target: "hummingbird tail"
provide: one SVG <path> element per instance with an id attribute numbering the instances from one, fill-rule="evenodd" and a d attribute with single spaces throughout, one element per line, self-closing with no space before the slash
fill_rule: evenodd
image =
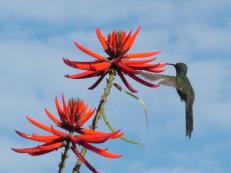
<path id="1" fill-rule="evenodd" d="M 188 102 L 186 102 L 186 137 L 187 135 L 190 139 L 191 137 L 191 136 L 193 129 L 193 104 Z"/>

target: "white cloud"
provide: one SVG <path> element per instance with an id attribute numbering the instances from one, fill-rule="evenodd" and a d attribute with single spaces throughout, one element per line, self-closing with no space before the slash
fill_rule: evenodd
<path id="1" fill-rule="evenodd" d="M 128 13 L 125 7 L 123 2 L 113 1 L 109 4 L 107 1 L 103 0 L 97 1 L 93 1 L 90 3 L 83 0 L 73 1 L 75 0 L 63 1 L 62 0 L 56 1 L 44 1 L 46 0 L 38 1 L 31 1 L 25 0 L 19 1 L 15 0 L 11 0 L 6 2 L 2 1 L 1 4 L 1 13 L 2 18 L 7 17 L 15 20 L 14 17 L 17 16 L 16 20 L 24 20 L 42 22 L 48 22 L 60 24 L 67 23 L 76 23 L 76 24 L 93 22 L 95 25 L 99 22 L 108 22 L 115 20 L 119 17 L 125 17 Z"/>
<path id="2" fill-rule="evenodd" d="M 227 11 L 230 1 L 210 1 L 206 0 L 185 2 L 157 1 L 129 1 L 130 5 L 127 1 L 94 1 L 90 3 L 86 1 L 54 1 L 38 1 L 34 2 L 26 0 L 18 1 L 0 1 L 0 20 L 5 24 L 0 34 L 2 39 L 0 46 L 1 53 L 0 70 L 1 87 L 0 91 L 2 108 L 1 112 L 2 118 L 0 125 L 3 130 L 1 137 L 1 146 L 5 151 L 2 155 L 7 156 L 5 160 L 0 160 L 3 172 L 10 166 L 13 173 L 15 168 L 8 165 L 8 163 L 14 164 L 17 169 L 20 164 L 30 163 L 28 169 L 20 168 L 29 172 L 40 165 L 46 164 L 45 169 L 54 168 L 58 162 L 57 155 L 52 156 L 57 162 L 48 164 L 48 157 L 30 159 L 29 157 L 20 156 L 8 151 L 9 146 L 20 144 L 18 136 L 14 141 L 16 134 L 12 134 L 14 129 L 29 131 L 32 130 L 23 116 L 28 114 L 44 122 L 50 122 L 43 113 L 43 108 L 48 107 L 52 112 L 56 112 L 54 104 L 54 96 L 61 96 L 62 91 L 67 97 L 79 96 L 85 99 L 91 107 L 97 106 L 103 88 L 103 84 L 93 92 L 86 89 L 95 79 L 86 80 L 68 80 L 62 76 L 67 73 L 75 73 L 75 70 L 65 66 L 62 61 L 62 56 L 85 61 L 88 57 L 75 48 L 72 41 L 77 40 L 93 50 L 103 53 L 95 35 L 95 26 L 102 26 L 104 34 L 114 28 L 133 28 L 142 23 L 142 30 L 132 51 L 162 50 L 158 58 L 158 62 L 168 61 L 172 62 L 183 61 L 189 65 L 189 76 L 196 91 L 195 114 L 195 130 L 193 134 L 192 146 L 181 152 L 181 146 L 185 144 L 184 121 L 184 107 L 174 89 L 164 88 L 153 90 L 144 87 L 132 82 L 140 91 L 139 96 L 147 103 L 150 119 L 149 129 L 146 128 L 142 107 L 130 98 L 113 90 L 106 108 L 108 115 L 116 127 L 124 130 L 129 137 L 140 140 L 147 147 L 145 150 L 137 149 L 142 162 L 138 167 L 133 161 L 137 155 L 129 153 L 129 148 L 123 152 L 128 152 L 124 160 L 115 162 L 119 168 L 124 165 L 123 161 L 135 167 L 127 170 L 149 173 L 201 173 L 205 173 L 216 170 L 222 170 L 219 164 L 223 160 L 226 153 L 222 150 L 219 158 L 211 158 L 211 154 L 204 154 L 201 165 L 197 164 L 194 168 L 182 165 L 187 159 L 188 150 L 194 151 L 193 161 L 199 160 L 201 150 L 193 147 L 202 140 L 202 144 L 198 144 L 198 148 L 204 149 L 203 145 L 208 144 L 205 139 L 211 140 L 213 149 L 207 153 L 218 152 L 220 147 L 219 142 L 214 139 L 212 132 L 218 131 L 225 135 L 230 131 L 231 119 L 229 115 L 230 95 L 230 63 L 229 59 L 230 50 L 229 46 L 231 43 L 229 17 Z M 175 151 L 173 158 L 179 161 L 175 166 L 157 167 L 148 166 L 150 158 L 146 156 L 153 152 L 157 158 L 159 154 L 167 155 L 166 149 Z M 46 32 L 46 26 L 51 26 L 51 30 L 66 26 L 73 29 L 62 30 L 61 34 L 59 33 Z M 174 70 L 169 68 L 166 74 L 174 74 Z M 208 169 L 215 161 L 219 162 L 216 166 Z M 40 25 L 41 28 L 34 28 L 31 23 Z M 102 163 L 103 171 L 109 168 Z M 228 148 L 228 145 L 222 145 L 223 148 Z M 113 160 L 109 167 L 113 167 Z M 140 123 L 131 123 L 132 120 Z"/>

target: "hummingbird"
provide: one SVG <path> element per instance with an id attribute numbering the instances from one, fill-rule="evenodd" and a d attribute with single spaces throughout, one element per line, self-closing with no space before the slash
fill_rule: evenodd
<path id="1" fill-rule="evenodd" d="M 172 63 L 167 63 L 167 65 L 171 65 L 175 67 L 176 72 L 176 76 L 163 75 L 157 74 L 153 74 L 141 71 L 140 74 L 142 76 L 151 81 L 153 81 L 160 80 L 159 84 L 162 85 L 174 87 L 179 95 L 181 100 L 185 102 L 186 110 L 185 114 L 186 120 L 186 136 L 190 138 L 193 130 L 193 105 L 195 97 L 194 91 L 189 79 L 188 80 L 187 73 L 188 69 L 186 64 L 182 63 L 170 64 Z"/>

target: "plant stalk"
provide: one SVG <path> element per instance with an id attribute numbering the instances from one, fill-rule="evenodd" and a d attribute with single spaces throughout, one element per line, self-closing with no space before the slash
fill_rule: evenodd
<path id="1" fill-rule="evenodd" d="M 61 157 L 61 161 L 59 165 L 59 169 L 58 173 L 64 173 L 64 169 L 66 160 L 68 156 L 68 152 L 70 148 L 70 140 L 67 140 L 65 148 L 64 153 L 62 153 Z"/>
<path id="2" fill-rule="evenodd" d="M 103 96 L 102 94 L 101 99 L 97 109 L 96 114 L 92 122 L 91 129 L 95 130 L 97 128 L 98 122 L 104 111 L 104 107 L 106 103 L 107 99 L 108 95 L 109 96 L 113 83 L 114 78 L 115 80 L 116 73 L 114 69 L 113 68 L 109 74 L 109 78 L 107 79 L 107 83 L 105 88 L 104 91 Z M 73 169 L 72 173 L 80 173 L 80 168 L 82 163 L 78 158 L 78 160 L 74 168 Z M 83 147 L 81 151 L 82 156 L 85 157 L 87 150 L 87 149 Z"/>

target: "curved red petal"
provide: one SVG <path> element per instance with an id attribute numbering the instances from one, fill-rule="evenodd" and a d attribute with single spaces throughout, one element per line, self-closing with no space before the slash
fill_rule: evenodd
<path id="1" fill-rule="evenodd" d="M 44 110 L 46 114 L 53 122 L 59 126 L 62 124 L 52 113 L 51 114 L 47 108 L 44 109 Z"/>
<path id="2" fill-rule="evenodd" d="M 126 32 L 124 31 L 122 31 L 122 44 L 123 44 L 126 38 Z"/>
<path id="3" fill-rule="evenodd" d="M 152 68 L 154 69 L 149 69 L 146 71 L 158 73 L 165 71 L 165 69 L 163 68 Z"/>
<path id="4" fill-rule="evenodd" d="M 26 117 L 29 122 L 38 127 L 46 131 L 51 132 L 51 128 L 50 127 L 39 122 L 29 117 Z"/>
<path id="5" fill-rule="evenodd" d="M 108 72 L 107 72 L 103 74 L 102 74 L 93 85 L 91 85 L 88 89 L 92 90 L 93 89 L 97 87 L 98 85 L 104 78 Z"/>
<path id="6" fill-rule="evenodd" d="M 20 153 L 29 153 L 38 152 L 42 150 L 37 147 L 33 147 L 35 148 L 19 148 L 21 149 L 17 148 L 10 148 L 14 151 Z"/>
<path id="7" fill-rule="evenodd" d="M 89 135 L 100 134 L 105 134 L 105 132 L 100 132 L 92 129 L 88 129 L 82 128 L 77 130 L 79 131 L 78 132 L 85 135 Z M 106 134 L 108 134 L 107 132 Z"/>
<path id="8" fill-rule="evenodd" d="M 26 153 L 34 155 L 33 154 L 33 153 L 42 152 L 47 152 L 52 151 L 61 147 L 65 145 L 64 142 L 55 142 L 55 143 L 40 145 L 36 146 L 38 147 L 28 148 L 22 148 L 20 149 L 12 148 L 13 151 L 20 153 Z"/>
<path id="9" fill-rule="evenodd" d="M 15 131 L 18 135 L 24 138 L 40 142 L 44 142 L 47 143 L 56 141 L 60 139 L 60 137 L 58 136 L 53 135 L 47 136 L 32 134 L 34 135 L 29 135 L 25 133 L 19 131 Z"/>
<path id="10" fill-rule="evenodd" d="M 77 48 L 78 48 L 85 53 L 97 59 L 101 60 L 108 61 L 106 58 L 88 49 L 76 42 L 74 42 Z"/>
<path id="11" fill-rule="evenodd" d="M 141 26 L 139 26 L 133 35 L 128 38 L 128 40 L 124 46 L 124 48 L 122 48 L 126 51 L 125 52 L 129 49 L 130 49 L 134 42 L 138 34 L 141 29 Z"/>
<path id="12" fill-rule="evenodd" d="M 111 62 L 102 62 L 100 63 L 94 64 L 90 64 L 88 69 L 91 71 L 104 71 L 110 67 L 111 66 Z"/>
<path id="13" fill-rule="evenodd" d="M 126 37 L 125 37 L 121 47 L 123 50 L 128 41 L 131 36 L 132 32 L 132 30 L 130 30 L 127 36 L 126 36 L 126 32 L 125 35 Z"/>
<path id="14" fill-rule="evenodd" d="M 78 132 L 85 135 L 96 135 L 94 134 L 99 135 L 105 136 L 103 135 L 110 136 L 111 136 L 110 139 L 113 139 L 121 137 L 123 134 L 122 132 L 118 131 L 114 132 L 113 134 L 111 133 L 102 132 L 90 129 L 83 129 L 83 128 L 78 131 Z"/>
<path id="15" fill-rule="evenodd" d="M 139 72 L 127 66 L 126 65 L 119 62 L 115 64 L 122 70 L 120 71 L 122 71 L 126 73 L 136 74 L 140 73 Z"/>
<path id="16" fill-rule="evenodd" d="M 112 158 L 118 158 L 122 156 L 123 155 L 112 153 L 107 151 L 107 149 L 97 148 L 99 147 L 94 147 L 94 146 L 87 143 L 81 143 L 82 146 L 92 151 L 105 157 Z"/>
<path id="17" fill-rule="evenodd" d="M 56 95 L 55 100 L 56 108 L 58 112 L 60 119 L 62 122 L 63 123 L 67 122 L 66 121 L 65 114 L 64 116 L 64 111 L 59 101 L 57 96 Z"/>
<path id="18" fill-rule="evenodd" d="M 122 62 L 127 65 L 131 65 L 142 64 L 148 63 L 153 61 L 157 59 L 156 58 L 152 58 L 150 59 L 138 61 L 133 61 L 129 59 L 123 60 Z"/>
<path id="19" fill-rule="evenodd" d="M 65 145 L 65 143 L 63 142 L 56 142 L 54 143 L 47 144 L 43 145 L 40 145 L 38 146 L 42 151 L 53 150 L 61 147 Z"/>
<path id="20" fill-rule="evenodd" d="M 134 93 L 139 92 L 136 90 L 130 85 L 121 71 L 118 71 L 118 73 L 121 79 L 125 85 L 130 91 Z"/>
<path id="21" fill-rule="evenodd" d="M 70 135 L 71 141 L 75 143 L 85 142 L 96 143 L 102 143 L 108 140 L 109 138 L 110 140 L 110 136 L 109 135 L 107 136 L 105 135 L 96 134 L 92 135 L 82 135 L 76 136 Z"/>
<path id="22" fill-rule="evenodd" d="M 65 119 L 67 123 L 71 123 L 70 120 L 70 119 L 67 106 L 63 93 L 62 95 L 63 109 L 64 113 L 63 114 L 65 117 Z"/>
<path id="23" fill-rule="evenodd" d="M 94 64 L 102 62 L 106 62 L 101 60 L 89 61 L 75 61 L 65 58 L 63 58 L 64 63 L 69 66 L 75 67 L 75 64 L 86 64 L 84 65 L 90 64 Z"/>
<path id="24" fill-rule="evenodd" d="M 109 43 L 112 49 L 114 49 L 113 44 L 113 40 L 114 30 L 113 32 L 109 34 Z"/>
<path id="25" fill-rule="evenodd" d="M 128 65 L 129 67 L 137 70 L 148 70 L 157 68 L 159 65 L 160 64 L 137 64 L 133 65 Z"/>
<path id="26" fill-rule="evenodd" d="M 149 52 L 135 53 L 130 53 L 125 55 L 126 57 L 131 58 L 142 58 L 147 57 L 154 56 L 160 53 L 160 51 L 157 51 L 153 52 Z"/>
<path id="27" fill-rule="evenodd" d="M 153 84 L 146 81 L 140 78 L 135 75 L 131 74 L 128 74 L 129 76 L 140 83 L 141 83 L 146 86 L 153 88 L 155 88 L 159 87 L 159 85 Z"/>
<path id="28" fill-rule="evenodd" d="M 67 136 L 68 136 L 68 134 L 64 132 L 62 132 L 58 130 L 54 129 L 51 125 L 51 129 L 50 127 L 52 133 L 55 135 L 60 136 L 58 137 L 63 137 L 63 138 Z"/>
<path id="29" fill-rule="evenodd" d="M 78 119 L 79 119 L 83 116 L 84 116 L 86 112 L 88 109 L 87 104 L 83 101 L 79 99 L 78 100 L 78 107 L 77 111 Z"/>
<path id="30" fill-rule="evenodd" d="M 90 71 L 86 71 L 78 74 L 72 75 L 66 75 L 65 77 L 73 79 L 77 79 L 88 78 L 97 76 L 99 73 L 100 72 Z"/>
<path id="31" fill-rule="evenodd" d="M 72 150 L 75 154 L 81 161 L 81 162 L 87 166 L 93 173 L 99 173 L 87 160 L 83 157 L 81 153 L 79 153 L 75 145 L 74 144 L 71 148 Z"/>
<path id="32" fill-rule="evenodd" d="M 161 68 L 159 67 L 164 67 L 168 64 L 166 63 L 159 63 L 158 67 Z"/>
<path id="33" fill-rule="evenodd" d="M 113 30 L 113 48 L 115 52 L 117 50 L 116 39 L 116 34 Z"/>
<path id="34" fill-rule="evenodd" d="M 64 58 L 64 62 L 68 65 L 74 68 L 75 68 L 83 70 L 96 71 L 103 71 L 108 68 L 111 64 L 110 62 L 99 62 L 89 63 L 73 62 L 69 61 L 71 60 L 65 59 Z"/>
<path id="35" fill-rule="evenodd" d="M 51 150 L 41 151 L 31 153 L 27 153 L 32 156 L 37 156 L 49 153 L 57 149 L 56 147 L 55 149 Z"/>
<path id="36" fill-rule="evenodd" d="M 85 122 L 89 120 L 94 113 L 96 109 L 92 109 L 94 110 L 90 110 L 83 115 L 85 116 L 82 116 L 80 120 L 78 122 L 79 127 L 81 127 Z"/>
<path id="37" fill-rule="evenodd" d="M 110 138 L 110 139 L 114 139 L 119 138 L 122 136 L 123 136 L 123 132 L 119 131 L 115 131 L 117 132 L 112 132 L 114 133 Z"/>
<path id="38" fill-rule="evenodd" d="M 97 36 L 102 45 L 105 51 L 106 49 L 107 51 L 108 47 L 106 40 L 101 31 L 98 27 L 96 30 L 96 32 Z"/>

